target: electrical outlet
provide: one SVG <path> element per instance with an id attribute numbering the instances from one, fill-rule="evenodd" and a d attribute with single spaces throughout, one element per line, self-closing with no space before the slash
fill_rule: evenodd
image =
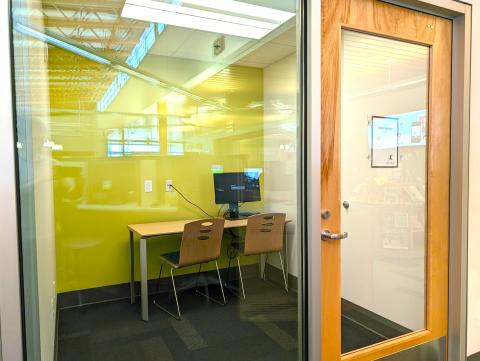
<path id="1" fill-rule="evenodd" d="M 173 186 L 172 188 L 173 183 L 172 180 L 166 180 L 165 187 L 165 191 L 168 192 L 172 192 L 173 190 Z"/>
<path id="2" fill-rule="evenodd" d="M 153 181 L 151 180 L 145 180 L 144 183 L 144 189 L 145 193 L 151 193 L 153 190 Z"/>

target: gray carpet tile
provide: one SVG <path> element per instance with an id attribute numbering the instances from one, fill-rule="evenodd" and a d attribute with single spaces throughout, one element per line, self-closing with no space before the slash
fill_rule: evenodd
<path id="1" fill-rule="evenodd" d="M 171 351 L 168 347 L 164 340 L 161 336 L 157 336 L 152 338 L 141 341 L 140 344 L 142 353 L 140 354 L 144 357 L 140 357 L 145 361 L 175 361 Z"/>
<path id="2" fill-rule="evenodd" d="M 190 322 L 186 316 L 183 316 L 181 320 L 170 319 L 169 322 L 171 326 L 175 331 L 186 347 L 189 351 L 199 350 L 208 347 L 207 343 L 204 339 L 199 333 L 196 329 L 194 325 Z"/>
<path id="3" fill-rule="evenodd" d="M 286 294 L 281 287 L 258 279 L 247 279 L 245 285 L 247 297 L 245 301 L 230 292 L 226 293 L 228 302 L 225 307 L 211 302 L 189 289 L 179 293 L 179 301 L 183 318 L 180 322 L 153 306 L 153 296 L 150 300 L 150 322 L 140 321 L 140 302 L 133 305 L 127 300 L 116 301 L 60 310 L 59 316 L 58 361 L 120 361 L 124 360 L 147 361 L 292 361 L 298 360 L 298 314 L 296 293 Z M 346 352 L 383 341 L 378 335 L 342 317 L 342 351 Z M 166 293 L 155 297 L 175 310 L 173 298 Z M 209 295 L 219 299 L 221 294 L 218 285 L 212 284 L 209 288 Z"/>
<path id="4" fill-rule="evenodd" d="M 265 361 L 273 360 L 292 361 L 297 360 L 297 319 L 296 294 L 287 295 L 279 286 L 257 279 L 248 279 L 246 283 L 247 300 L 240 299 L 229 292 L 226 293 L 228 302 L 226 306 L 214 304 L 192 290 L 186 290 L 179 295 L 179 301 L 182 313 L 182 321 L 177 321 L 152 305 L 153 296 L 150 300 L 150 319 L 148 323 L 140 320 L 140 307 L 139 302 L 131 306 L 128 299 L 61 310 L 59 316 L 58 361 L 120 361 L 124 360 L 147 361 Z M 176 307 L 172 298 L 166 295 L 154 296 L 169 306 Z M 218 285 L 211 285 L 209 292 L 210 296 L 220 298 L 220 292 Z"/>

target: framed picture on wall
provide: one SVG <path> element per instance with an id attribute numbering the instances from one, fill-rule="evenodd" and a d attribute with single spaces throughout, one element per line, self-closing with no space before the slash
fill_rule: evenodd
<path id="1" fill-rule="evenodd" d="M 399 134 L 399 118 L 378 116 L 372 116 L 370 122 L 370 133 L 371 163 L 371 168 L 398 168 L 398 150 L 399 146 L 398 142 Z"/>

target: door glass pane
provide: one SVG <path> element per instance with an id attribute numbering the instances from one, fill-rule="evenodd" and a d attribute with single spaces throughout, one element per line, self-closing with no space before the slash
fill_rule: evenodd
<path id="1" fill-rule="evenodd" d="M 298 133 L 301 124 L 297 107 L 298 83 L 297 0 L 213 1 L 152 1 L 148 2 L 132 0 L 12 0 L 12 14 L 22 239 L 27 361 L 53 361 L 58 346 L 58 361 L 129 360 L 147 361 L 214 360 L 300 360 L 302 335 L 299 315 L 301 310 L 300 214 L 297 184 L 301 184 Z M 200 227 L 184 226 L 197 219 L 225 218 L 222 230 L 212 229 L 214 222 L 203 222 Z"/>
<path id="2" fill-rule="evenodd" d="M 426 149 L 428 140 L 427 87 L 429 51 L 428 47 L 345 30 L 342 35 L 341 152 L 341 217 L 342 229 L 350 234 L 341 244 L 342 349 L 343 353 L 384 341 L 398 336 L 425 328 L 425 262 L 427 246 L 426 239 Z"/>

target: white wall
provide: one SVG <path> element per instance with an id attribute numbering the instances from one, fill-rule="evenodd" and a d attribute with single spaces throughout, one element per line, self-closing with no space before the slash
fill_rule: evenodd
<path id="1" fill-rule="evenodd" d="M 297 144 L 298 118 L 297 109 L 297 97 L 298 85 L 297 74 L 298 66 L 295 53 L 264 68 L 264 117 L 265 122 L 264 129 L 264 203 L 266 211 L 275 212 L 284 212 L 295 221 L 287 225 L 289 273 L 298 277 L 298 260 L 297 211 L 297 184 L 299 173 L 297 161 L 299 148 Z M 279 267 L 279 262 L 276 257 L 270 257 L 268 262 Z"/>

